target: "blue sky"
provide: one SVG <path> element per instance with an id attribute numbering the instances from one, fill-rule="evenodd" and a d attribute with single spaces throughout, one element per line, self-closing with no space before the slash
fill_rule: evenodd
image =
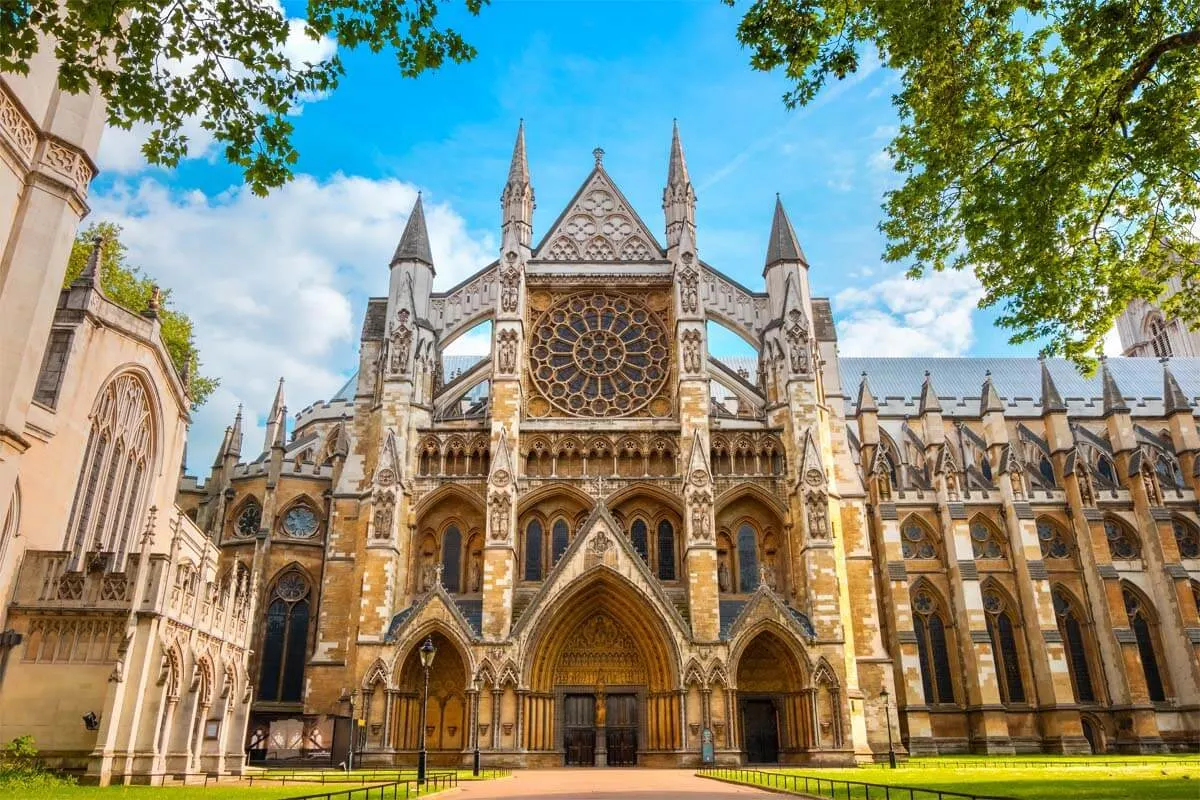
<path id="1" fill-rule="evenodd" d="M 742 10 L 716 2 L 497 2 L 475 19 L 455 8 L 448 17 L 480 51 L 475 61 L 406 81 L 388 54 L 342 53 L 348 73 L 336 94 L 305 105 L 297 119 L 298 180 L 265 200 L 252 198 L 201 135 L 194 156 L 174 171 L 146 168 L 137 153 L 141 131 L 107 133 L 99 155 L 103 172 L 93 191 L 94 217 L 124 224 L 133 262 L 174 291 L 177 305 L 192 315 L 207 371 L 222 377 L 222 386 L 195 420 L 189 450 L 192 470 L 205 470 L 239 401 L 260 432 L 278 375 L 285 375 L 291 412 L 332 393 L 357 366 L 357 339 L 366 297 L 386 292 L 387 262 L 418 189 L 425 193 L 440 287 L 448 287 L 496 257 L 499 201 L 518 120 L 524 117 L 536 199 L 535 240 L 545 231 L 591 168 L 593 147 L 605 148 L 605 166 L 651 229 L 662 238 L 661 198 L 673 117 L 678 119 L 698 202 L 698 242 L 702 258 L 752 288 L 758 288 L 775 193 L 780 193 L 811 264 L 813 293 L 832 297 L 844 354 L 912 355 L 1021 354 L 975 305 L 981 292 L 971 275 L 936 276 L 919 283 L 903 280 L 899 267 L 881 262 L 882 240 L 876 229 L 883 192 L 896 180 L 883 149 L 898 123 L 890 102 L 897 78 L 870 60 L 857 77 L 827 89 L 810 108 L 788 112 L 781 99 L 788 86 L 782 76 L 753 72 L 734 34 Z M 328 54 L 330 45 L 296 41 L 297 53 Z M 243 455 L 260 446 L 252 430 Z"/>

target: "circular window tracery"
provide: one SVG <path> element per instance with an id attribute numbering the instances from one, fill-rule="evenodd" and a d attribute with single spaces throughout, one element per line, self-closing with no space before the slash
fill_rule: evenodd
<path id="1" fill-rule="evenodd" d="M 236 534 L 243 537 L 248 537 L 256 535 L 261 525 L 262 510 L 258 503 L 251 501 L 244 508 L 238 516 L 235 527 Z"/>
<path id="2" fill-rule="evenodd" d="M 644 409 L 661 391 L 669 375 L 667 337 L 661 321 L 638 300 L 623 295 L 595 293 L 581 293 L 564 298 L 549 308 L 535 323 L 531 346 L 531 363 L 533 379 L 540 392 L 555 408 L 574 416 L 625 416 Z"/>
<path id="3" fill-rule="evenodd" d="M 296 505 L 287 512 L 283 521 L 283 529 L 286 534 L 295 538 L 310 538 L 316 533 L 318 526 L 318 520 L 315 512 L 306 505 Z"/>

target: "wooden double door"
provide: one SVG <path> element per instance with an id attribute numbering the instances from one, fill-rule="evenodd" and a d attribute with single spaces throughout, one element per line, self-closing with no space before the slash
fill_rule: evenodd
<path id="1" fill-rule="evenodd" d="M 774 703 L 769 699 L 756 699 L 745 699 L 742 704 L 743 731 L 747 763 L 756 764 L 779 763 L 779 744 L 777 714 Z"/>
<path id="2" fill-rule="evenodd" d="M 606 694 L 600 699 L 594 694 L 569 694 L 564 696 L 564 750 L 565 764 L 569 766 L 595 766 L 597 762 L 598 738 L 603 736 L 606 766 L 634 766 L 637 762 L 638 738 L 638 708 L 636 694 Z M 597 702 L 604 702 L 603 726 L 597 718 Z"/>

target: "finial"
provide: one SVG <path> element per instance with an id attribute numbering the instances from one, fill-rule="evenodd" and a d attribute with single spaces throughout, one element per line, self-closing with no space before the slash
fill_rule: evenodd
<path id="1" fill-rule="evenodd" d="M 97 235 L 91 239 L 92 247 L 83 270 L 73 284 L 85 288 L 100 288 L 100 269 L 99 264 L 103 247 L 103 240 L 101 236 Z"/>
<path id="2" fill-rule="evenodd" d="M 601 167 L 603 159 L 605 152 L 603 148 L 597 147 L 592 151 L 595 161 L 596 167 Z"/>
<path id="3" fill-rule="evenodd" d="M 152 318 L 157 316 L 161 308 L 162 298 L 162 293 L 161 289 L 156 283 L 152 283 L 150 296 L 148 302 L 144 315 Z"/>

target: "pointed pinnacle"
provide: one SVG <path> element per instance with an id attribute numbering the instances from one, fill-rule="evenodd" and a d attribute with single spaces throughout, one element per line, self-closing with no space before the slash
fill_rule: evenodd
<path id="1" fill-rule="evenodd" d="M 392 259 L 391 263 L 394 264 L 399 261 L 419 261 L 432 266 L 433 262 L 423 208 L 422 196 L 418 192 L 418 197 L 410 214 L 403 233 Z"/>
<path id="2" fill-rule="evenodd" d="M 230 444 L 227 453 L 237 456 L 241 454 L 242 438 L 242 413 L 243 411 L 242 404 L 239 403 L 233 426 L 232 425 L 230 436 Z"/>
<path id="3" fill-rule="evenodd" d="M 1110 371 L 1107 359 L 1101 358 L 1102 380 L 1103 415 L 1108 416 L 1114 413 L 1129 411 L 1122 393 Z"/>
<path id="4" fill-rule="evenodd" d="M 1039 359 L 1041 371 L 1041 400 L 1043 413 L 1052 412 L 1066 411 L 1067 407 L 1062 398 L 1055 384 L 1045 359 Z"/>
<path id="5" fill-rule="evenodd" d="M 282 408 L 284 408 L 284 377 L 280 377 L 278 382 L 277 389 L 272 405 L 269 420 L 270 421 L 274 420 Z"/>
<path id="6" fill-rule="evenodd" d="M 784 208 L 780 198 L 777 194 L 773 219 L 769 239 L 765 265 L 768 267 L 781 261 L 799 262 L 807 266 L 807 261 L 799 244 L 797 237 Z"/>
<path id="7" fill-rule="evenodd" d="M 928 412 L 941 412 L 942 410 L 936 391 L 933 387 L 930 372 L 926 371 L 919 404 L 919 414 L 924 414 Z"/>
<path id="8" fill-rule="evenodd" d="M 981 398 L 980 415 L 981 417 L 991 412 L 1004 412 L 1004 406 L 993 384 L 990 369 L 985 374 L 985 380 L 981 389 Z"/>
<path id="9" fill-rule="evenodd" d="M 667 183 L 668 187 L 678 185 L 685 186 L 690 183 L 690 179 L 681 143 L 677 121 L 673 121 L 673 129 Z"/>
<path id="10" fill-rule="evenodd" d="M 103 246 L 103 239 L 99 236 L 94 236 L 92 240 L 92 247 L 83 270 L 72 284 L 81 288 L 100 288 L 100 271 L 99 264 Z"/>
<path id="11" fill-rule="evenodd" d="M 878 408 L 876 400 L 869 386 L 867 372 L 863 370 L 860 384 L 857 403 L 857 407 L 858 413 L 869 412 L 877 412 Z"/>
<path id="12" fill-rule="evenodd" d="M 526 149 L 523 119 L 520 121 L 512 156 L 508 178 L 508 184 L 528 184 L 530 180 Z"/>
<path id="13" fill-rule="evenodd" d="M 1164 384 L 1164 413 L 1168 415 L 1179 412 L 1183 412 L 1190 415 L 1192 411 L 1190 403 L 1170 369 L 1165 358 L 1163 362 Z"/>

